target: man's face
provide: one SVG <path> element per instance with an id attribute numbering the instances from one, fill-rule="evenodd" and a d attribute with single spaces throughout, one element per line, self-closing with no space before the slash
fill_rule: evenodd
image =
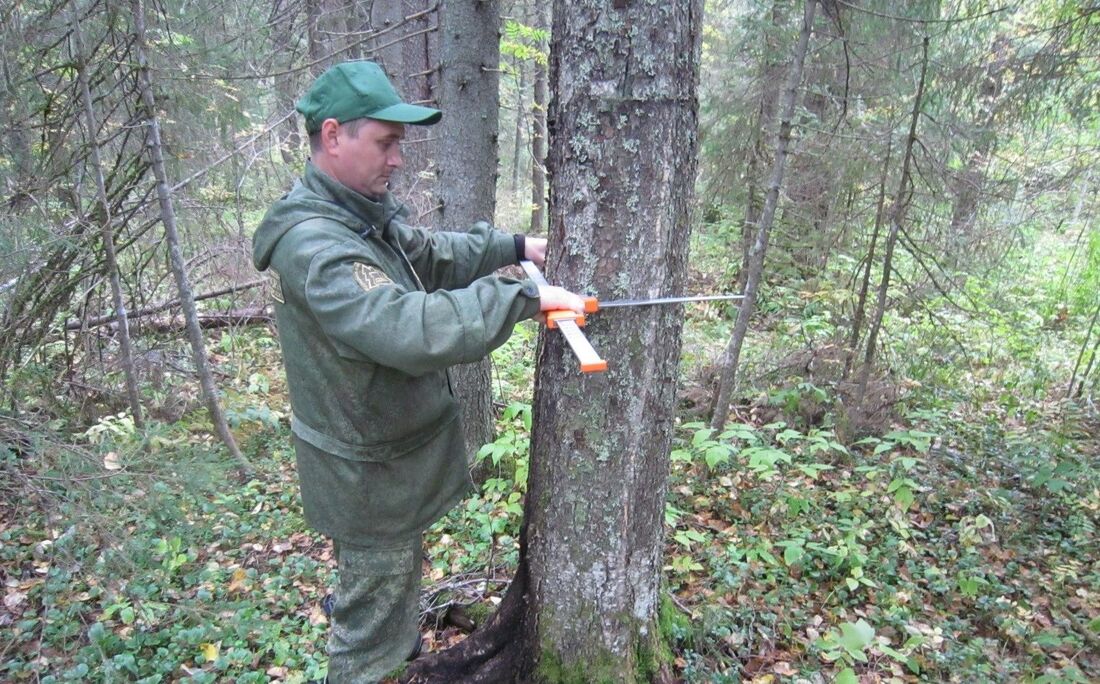
<path id="1" fill-rule="evenodd" d="M 401 143 L 405 133 L 404 124 L 367 119 L 362 121 L 339 125 L 335 133 L 335 144 L 326 148 L 332 162 L 331 174 L 344 185 L 368 197 L 379 198 L 386 193 L 391 175 L 402 166 Z"/>

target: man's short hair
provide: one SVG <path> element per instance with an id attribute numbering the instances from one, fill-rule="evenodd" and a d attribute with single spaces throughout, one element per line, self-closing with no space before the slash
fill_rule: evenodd
<path id="1" fill-rule="evenodd" d="M 355 138 L 359 135 L 360 130 L 370 119 L 366 118 L 359 118 L 340 124 L 346 131 L 349 137 Z M 315 154 L 320 150 L 321 142 L 321 133 L 320 130 L 309 134 L 309 140 L 311 153 Z"/>

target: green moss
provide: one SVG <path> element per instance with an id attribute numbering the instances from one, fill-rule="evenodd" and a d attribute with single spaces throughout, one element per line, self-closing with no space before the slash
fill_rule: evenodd
<path id="1" fill-rule="evenodd" d="M 495 609 L 490 603 L 476 601 L 466 605 L 464 609 L 468 617 L 478 626 L 484 624 Z"/>
<path id="2" fill-rule="evenodd" d="M 693 630 L 690 619 L 674 605 L 667 591 L 662 591 L 660 605 L 658 611 L 658 627 L 664 649 L 668 650 L 671 658 L 671 644 L 681 641 L 690 640 Z"/>
<path id="3" fill-rule="evenodd" d="M 615 677 L 622 673 L 622 662 L 605 652 L 596 657 L 566 665 L 557 654 L 545 649 L 540 657 L 534 680 L 542 684 L 614 684 L 622 679 Z"/>
<path id="4" fill-rule="evenodd" d="M 534 680 L 540 684 L 613 684 L 623 682 L 653 682 L 664 666 L 672 663 L 674 656 L 670 647 L 671 640 L 663 628 L 663 623 L 659 623 L 660 629 L 655 633 L 638 637 L 634 652 L 634 672 L 626 672 L 623 660 L 605 651 L 594 656 L 590 654 L 582 660 L 567 664 L 563 662 L 559 655 L 548 650 L 542 652 Z M 666 597 L 662 602 L 662 618 L 666 616 L 666 605 L 672 606 Z M 675 607 L 669 607 L 667 614 L 672 619 L 678 618 Z"/>

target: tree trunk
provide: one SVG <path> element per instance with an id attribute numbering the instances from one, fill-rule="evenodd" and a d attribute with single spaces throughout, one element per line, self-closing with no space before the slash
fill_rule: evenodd
<path id="1" fill-rule="evenodd" d="M 815 12 L 816 0 L 806 0 L 802 28 L 792 56 L 791 63 L 781 102 L 780 123 L 776 134 L 775 153 L 766 196 L 750 255 L 744 295 L 731 338 L 720 362 L 721 374 L 711 427 L 721 431 L 727 419 L 741 350 L 755 306 L 755 301 L 761 281 L 770 232 L 780 194 L 791 135 L 792 121 Z"/>
<path id="2" fill-rule="evenodd" d="M 771 29 L 763 32 L 764 57 L 759 80 L 760 93 L 756 116 L 756 125 L 752 127 L 753 133 L 747 156 L 745 182 L 747 186 L 745 210 L 741 228 L 741 261 L 736 286 L 737 291 L 744 292 L 746 288 L 753 246 L 762 210 L 759 192 L 764 180 L 761 176 L 760 168 L 766 161 L 765 143 L 774 127 L 779 96 L 779 86 L 783 73 L 783 65 L 779 56 L 781 47 L 777 36 L 786 22 L 785 3 L 776 0 L 771 7 Z"/>
<path id="3" fill-rule="evenodd" d="M 517 76 L 515 114 L 510 192 L 513 196 L 517 194 L 519 186 L 519 181 L 525 129 L 526 117 L 524 109 L 524 92 L 527 86 L 523 60 L 514 59 Z"/>
<path id="4" fill-rule="evenodd" d="M 283 0 L 274 0 L 267 22 L 274 27 L 272 34 L 272 43 L 274 62 L 281 70 L 292 64 L 296 56 L 292 48 L 292 39 L 298 40 L 294 29 L 294 20 L 299 12 Z M 281 158 L 285 164 L 294 164 L 302 144 L 302 136 L 299 122 L 297 116 L 290 116 L 280 124 L 274 135 L 277 141 Z M 274 79 L 274 86 L 280 109 L 285 112 L 293 112 L 298 94 L 299 81 L 295 78 L 285 76 Z"/>
<path id="5" fill-rule="evenodd" d="M 870 277 L 873 266 L 876 248 L 884 217 L 887 177 L 888 177 L 892 148 L 891 141 L 888 137 L 885 159 L 879 186 L 879 192 L 876 208 L 875 222 L 860 282 L 860 287 L 854 312 L 847 346 L 844 353 L 845 361 L 842 378 L 846 380 L 851 372 L 852 364 L 858 350 L 865 315 L 867 298 L 869 291 Z"/>
<path id="6" fill-rule="evenodd" d="M 77 78 L 83 107 L 83 114 L 93 173 L 96 184 L 96 195 L 99 206 L 97 219 L 100 223 L 105 260 L 105 268 L 111 288 L 113 306 L 118 327 L 121 363 L 124 373 L 128 400 L 134 424 L 139 428 L 143 426 L 142 408 L 133 357 L 127 310 L 123 296 L 115 243 L 110 202 L 107 195 L 103 164 L 97 139 L 98 125 L 95 114 L 95 107 L 88 83 L 87 68 L 89 57 L 85 52 L 81 28 L 74 12 L 71 18 Z"/>
<path id="7" fill-rule="evenodd" d="M 519 570 L 497 614 L 481 629 L 456 648 L 410 666 L 409 681 L 460 682 L 632 682 L 668 680 L 667 653 L 657 622 L 662 561 L 664 497 L 674 418 L 682 310 L 671 306 L 657 311 L 616 311 L 595 315 L 585 331 L 610 364 L 606 374 L 582 376 L 563 339 L 547 332 L 540 345 L 534 412 L 531 465 Z M 552 58 L 551 214 L 549 279 L 572 289 L 610 298 L 678 293 L 684 287 L 697 148 L 697 68 L 702 9 L 697 0 L 650 0 L 611 10 L 596 0 L 561 2 L 555 7 Z M 663 150 L 661 155 L 637 154 L 646 148 Z"/>
<path id="8" fill-rule="evenodd" d="M 499 10 L 497 1 L 471 0 L 445 0 L 441 6 L 442 104 L 446 111 L 437 132 L 441 139 L 440 192 L 443 202 L 443 228 L 447 230 L 465 230 L 476 220 L 493 220 L 497 171 L 499 84 Z"/>
<path id="9" fill-rule="evenodd" d="M 583 377 L 560 335 L 545 334 L 539 351 L 526 524 L 528 670 L 536 681 L 648 681 L 669 676 L 661 659 L 666 648 L 657 623 L 663 550 L 664 498 L 673 425 L 683 310 L 672 306 L 659 311 L 625 311 L 594 317 L 586 333 L 610 363 L 607 375 Z M 553 21 L 551 183 L 551 281 L 604 298 L 649 297 L 684 291 L 697 149 L 697 62 L 702 6 L 694 1 L 616 3 L 614 10 L 597 0 L 557 3 Z M 637 154 L 644 149 L 662 150 L 660 155 Z"/>
<path id="10" fill-rule="evenodd" d="M 1073 391 L 1077 376 L 1078 371 L 1087 352 L 1093 331 L 1098 319 L 1100 319 L 1100 304 L 1099 302 L 1093 314 L 1083 342 L 1074 366 L 1066 394 L 1067 399 L 1074 396 Z M 1081 377 L 1080 389 L 1083 389 L 1095 358 L 1095 349 L 1089 363 Z"/>
<path id="11" fill-rule="evenodd" d="M 371 20 L 377 36 L 371 57 L 380 63 L 406 101 L 432 106 L 439 106 L 440 93 L 439 76 L 439 32 L 434 29 L 440 17 L 433 0 L 405 0 L 401 2 L 374 3 Z M 439 139 L 442 125 L 430 126 L 408 126 L 402 148 L 404 167 L 394 176 L 390 190 L 410 209 L 415 225 L 438 228 L 441 221 L 438 175 Z"/>
<path id="12" fill-rule="evenodd" d="M 252 465 L 240 451 L 227 424 L 218 399 L 217 392 L 207 361 L 204 342 L 180 246 L 173 205 L 165 166 L 155 99 L 145 47 L 146 43 L 143 0 L 131 0 L 135 34 L 135 48 L 138 64 L 138 83 L 147 133 L 147 143 L 156 180 L 156 190 L 173 272 L 187 324 L 187 330 L 196 371 L 200 381 L 212 422 L 218 435 L 245 473 L 252 472 Z"/>
<path id="13" fill-rule="evenodd" d="M 532 195 L 531 199 L 532 205 L 529 233 L 543 235 L 546 229 L 546 175 L 547 108 L 549 99 L 548 64 L 543 62 L 536 62 L 532 108 L 531 149 Z M 537 27 L 541 29 L 550 28 L 552 3 L 546 2 L 536 8 Z"/>
<path id="14" fill-rule="evenodd" d="M 890 229 L 886 240 L 882 275 L 878 291 L 875 313 L 869 329 L 864 361 L 860 371 L 854 403 L 854 407 L 857 411 L 862 407 L 874 359 L 875 348 L 885 310 L 892 265 L 893 252 L 901 225 L 904 219 L 911 195 L 911 180 L 910 176 L 913 151 L 924 91 L 927 72 L 929 39 L 926 35 L 922 42 L 922 55 L 921 72 L 913 107 L 903 160 L 901 176 L 889 215 Z"/>
<path id="15" fill-rule="evenodd" d="M 326 70 L 331 60 L 327 58 L 328 49 L 324 39 L 321 24 L 325 0 L 305 0 L 306 14 L 306 26 L 307 50 L 310 60 L 310 71 L 313 76 L 318 76 Z"/>
<path id="16" fill-rule="evenodd" d="M 445 113 L 437 132 L 440 138 L 439 175 L 439 193 L 442 203 L 442 229 L 466 231 L 475 221 L 494 221 L 497 169 L 499 86 L 499 9 L 497 0 L 443 0 L 440 12 L 442 68 L 442 103 Z M 452 372 L 456 382 L 456 393 L 463 408 L 463 429 L 468 448 L 474 451 L 493 438 L 493 420 L 490 363 L 486 360 L 456 367 Z"/>

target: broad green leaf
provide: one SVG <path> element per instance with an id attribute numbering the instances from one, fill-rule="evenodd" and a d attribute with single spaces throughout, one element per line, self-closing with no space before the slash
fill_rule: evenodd
<path id="1" fill-rule="evenodd" d="M 841 635 L 837 641 L 853 656 L 864 662 L 863 651 L 874 639 L 875 631 L 865 620 L 861 619 L 854 623 L 846 622 L 840 624 Z"/>
<path id="2" fill-rule="evenodd" d="M 834 680 L 834 684 L 859 684 L 858 679 L 852 668 L 846 668 L 838 673 Z"/>

